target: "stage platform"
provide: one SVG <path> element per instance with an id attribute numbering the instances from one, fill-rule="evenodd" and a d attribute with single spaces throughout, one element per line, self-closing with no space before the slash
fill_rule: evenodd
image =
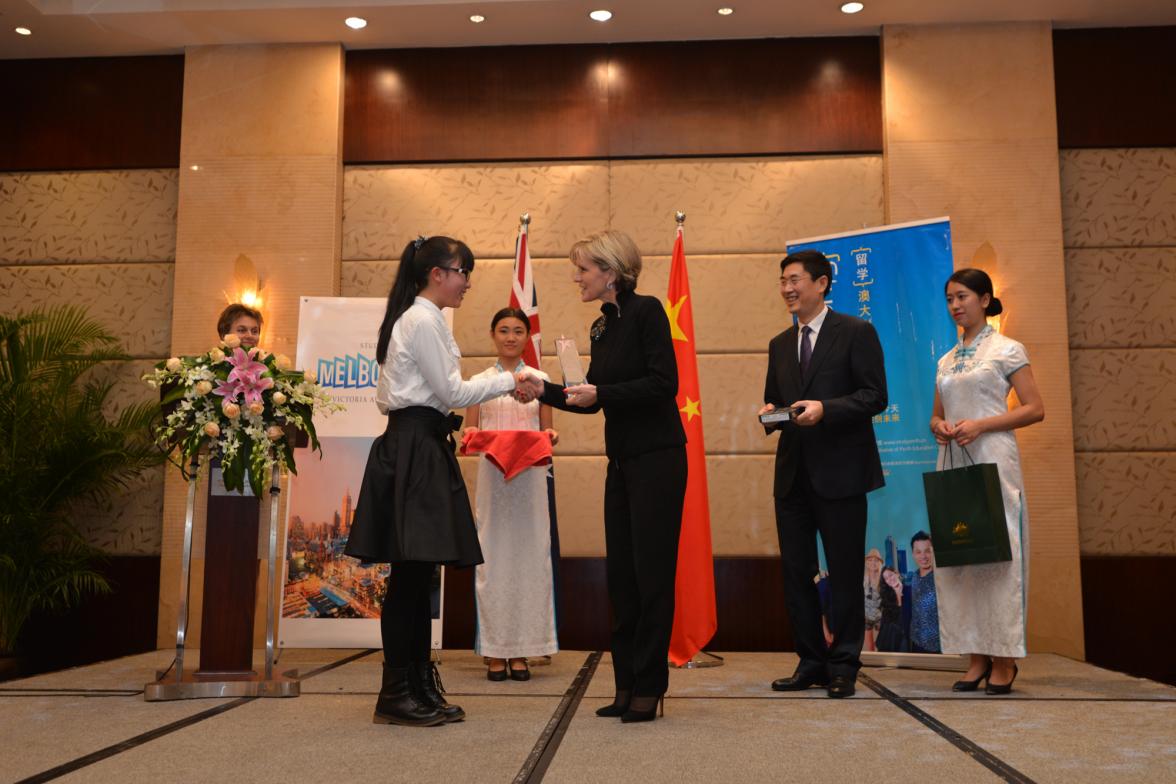
<path id="1" fill-rule="evenodd" d="M 664 718 L 643 725 L 595 717 L 594 710 L 612 699 L 612 672 L 608 653 L 564 651 L 549 666 L 533 667 L 531 682 L 488 682 L 481 659 L 469 651 L 443 651 L 441 672 L 450 700 L 466 708 L 467 721 L 433 728 L 403 728 L 370 723 L 382 663 L 379 651 L 290 650 L 283 653 L 278 669 L 297 668 L 303 678 L 300 697 L 144 702 L 142 686 L 169 663 L 173 651 L 161 651 L 0 684 L 0 781 L 133 782 L 573 782 L 834 782 L 854 784 L 929 782 L 1176 782 L 1176 689 L 1052 655 L 1036 655 L 1023 662 L 1014 694 L 1006 697 L 952 694 L 948 689 L 959 673 L 865 668 L 854 699 L 830 700 L 821 689 L 786 695 L 769 691 L 770 680 L 791 673 L 796 661 L 792 654 L 729 653 L 720 668 L 672 671 Z"/>

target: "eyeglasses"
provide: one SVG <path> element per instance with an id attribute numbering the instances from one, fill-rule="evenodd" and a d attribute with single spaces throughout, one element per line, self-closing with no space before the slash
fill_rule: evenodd
<path id="1" fill-rule="evenodd" d="M 779 280 L 782 285 L 786 283 L 794 287 L 798 286 L 802 282 L 813 278 L 799 275 L 792 275 L 790 276 L 780 276 Z"/>
<path id="2" fill-rule="evenodd" d="M 462 267 L 452 268 L 453 267 L 438 266 L 437 269 L 449 272 L 455 272 L 459 273 L 469 282 L 473 270 Z"/>

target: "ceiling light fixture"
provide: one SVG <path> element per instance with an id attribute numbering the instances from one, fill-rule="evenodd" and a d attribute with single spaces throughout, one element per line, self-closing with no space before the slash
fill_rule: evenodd
<path id="1" fill-rule="evenodd" d="M 846 14 L 855 14 L 863 10 L 864 10 L 864 4 L 860 2 L 848 2 L 841 5 L 840 10 Z"/>
<path id="2" fill-rule="evenodd" d="M 722 7 L 717 9 L 717 13 L 722 16 L 729 16 L 734 13 L 734 9 L 730 7 Z"/>
<path id="3" fill-rule="evenodd" d="M 368 23 L 366 19 L 359 17 L 349 17 L 345 19 L 345 24 L 349 27 L 356 30 L 362 29 L 366 27 Z"/>
<path id="4" fill-rule="evenodd" d="M 15 28 L 14 31 L 18 34 L 24 36 L 28 36 L 32 34 L 32 30 L 26 27 L 21 26 Z"/>
<path id="5" fill-rule="evenodd" d="M 485 16 L 478 14 L 474 14 L 469 17 L 469 19 L 472 23 L 479 24 L 485 21 Z"/>
<path id="6" fill-rule="evenodd" d="M 605 22 L 611 19 L 613 15 L 611 11 L 603 9 L 591 11 L 588 16 L 593 20 L 599 22 Z"/>

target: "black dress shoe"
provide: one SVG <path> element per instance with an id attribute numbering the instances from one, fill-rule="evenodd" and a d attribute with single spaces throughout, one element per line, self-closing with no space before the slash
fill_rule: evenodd
<path id="1" fill-rule="evenodd" d="M 828 679 L 822 675 L 797 673 L 792 676 L 775 680 L 771 683 L 771 688 L 776 691 L 800 691 L 808 689 L 812 687 L 824 687 L 828 685 Z"/>
<path id="2" fill-rule="evenodd" d="M 525 659 L 522 662 L 522 668 L 517 668 L 508 665 L 509 675 L 510 679 L 517 681 L 529 681 L 531 674 Z"/>
<path id="3" fill-rule="evenodd" d="M 830 698 L 841 698 L 850 697 L 855 694 L 855 679 L 849 676 L 837 675 L 832 678 L 827 687 L 827 693 Z"/>

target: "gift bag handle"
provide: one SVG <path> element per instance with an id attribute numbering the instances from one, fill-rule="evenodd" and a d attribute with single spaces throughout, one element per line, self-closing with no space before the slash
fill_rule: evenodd
<path id="1" fill-rule="evenodd" d="M 952 447 L 955 441 L 949 441 L 946 446 L 947 452 L 946 466 L 948 470 L 955 468 Z M 961 445 L 959 447 L 968 461 L 968 464 L 975 465 L 975 461 L 971 457 L 966 447 Z M 964 467 L 963 462 L 960 467 Z"/>

